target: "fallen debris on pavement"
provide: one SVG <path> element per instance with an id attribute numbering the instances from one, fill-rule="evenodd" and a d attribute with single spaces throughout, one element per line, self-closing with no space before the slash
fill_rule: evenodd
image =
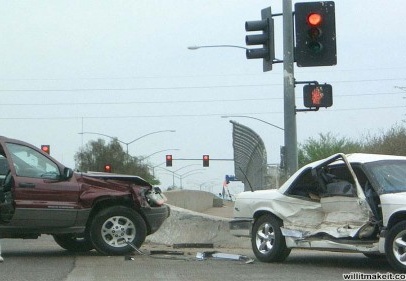
<path id="1" fill-rule="evenodd" d="M 197 252 L 195 258 L 185 256 L 185 253 L 183 251 L 163 250 L 152 250 L 148 253 L 146 253 L 137 248 L 133 243 L 127 242 L 128 246 L 129 245 L 140 255 L 146 256 L 150 258 L 162 259 L 181 260 L 185 261 L 190 260 L 201 260 L 199 261 L 210 259 L 228 260 L 237 261 L 242 261 L 246 263 L 246 264 L 250 264 L 254 262 L 254 260 L 244 255 L 225 253 L 220 252 L 216 251 L 211 251 Z M 196 243 L 190 243 L 186 244 L 181 244 L 185 247 L 190 246 L 195 249 Z M 125 256 L 125 260 L 135 260 L 135 256 Z M 202 242 L 198 244 L 203 244 Z"/>

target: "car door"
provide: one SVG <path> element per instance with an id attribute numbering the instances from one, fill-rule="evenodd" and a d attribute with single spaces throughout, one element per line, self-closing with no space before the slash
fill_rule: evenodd
<path id="1" fill-rule="evenodd" d="M 3 151 L 1 149 L 0 158 L 0 224 L 8 223 L 12 218 L 14 214 L 14 202 L 12 192 L 12 180 L 11 173 L 9 173 L 9 167 L 8 162 L 5 156 Z"/>
<path id="2" fill-rule="evenodd" d="M 366 201 L 365 196 L 362 190 L 355 174 L 350 164 L 342 153 L 333 156 L 313 167 L 303 172 L 287 191 L 285 195 L 292 197 L 299 197 L 302 202 L 310 201 L 315 203 L 300 204 L 303 206 L 295 206 L 301 209 L 295 213 L 295 221 L 290 225 L 290 229 L 294 230 L 305 231 L 306 236 L 310 236 L 325 233 L 337 238 L 348 237 L 354 237 L 364 225 L 368 225 L 370 214 L 370 209 Z M 336 169 L 331 169 L 332 165 Z"/>
<path id="3" fill-rule="evenodd" d="M 30 228 L 37 227 L 68 227 L 74 225 L 79 207 L 78 202 L 79 188 L 75 179 L 63 180 L 61 168 L 57 163 L 40 152 L 30 147 L 21 144 L 7 143 L 6 146 L 9 157 L 8 161 L 13 179 L 13 195 L 15 210 L 11 225 Z"/>

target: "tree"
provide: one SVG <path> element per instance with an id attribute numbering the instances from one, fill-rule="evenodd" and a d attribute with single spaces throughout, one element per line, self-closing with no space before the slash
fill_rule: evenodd
<path id="1" fill-rule="evenodd" d="M 406 128 L 399 125 L 395 125 L 385 133 L 381 134 L 383 135 L 370 136 L 366 138 L 365 152 L 372 153 L 380 154 L 397 155 L 406 156 Z"/>
<path id="2" fill-rule="evenodd" d="M 133 157 L 127 154 L 123 149 L 121 145 L 116 138 L 110 141 L 110 143 L 106 143 L 102 138 L 95 141 L 90 141 L 82 148 L 74 156 L 76 167 L 82 171 L 92 171 L 103 172 L 106 164 L 110 164 L 112 168 L 112 172 L 123 174 L 136 175 L 141 177 L 149 182 L 153 185 L 159 184 L 159 180 L 155 179 L 150 173 L 147 165 L 141 163 L 137 157 Z"/>
<path id="3" fill-rule="evenodd" d="M 311 162 L 326 158 L 327 157 L 337 153 L 348 153 L 361 152 L 363 151 L 363 147 L 362 143 L 358 142 L 352 141 L 346 138 L 338 138 L 329 133 L 326 134 L 319 134 L 319 139 L 310 138 L 303 144 L 299 145 L 298 156 L 298 160 L 300 168 L 301 167 Z"/>
<path id="4" fill-rule="evenodd" d="M 298 157 L 299 167 L 303 166 L 308 163 L 325 158 L 336 153 L 365 153 L 382 154 L 406 156 L 406 127 L 399 125 L 395 125 L 387 131 L 377 135 L 367 136 L 362 138 L 362 141 L 352 141 L 346 138 L 338 138 L 329 133 L 325 134 L 319 134 L 319 139 L 310 138 L 304 143 L 299 145 Z"/>

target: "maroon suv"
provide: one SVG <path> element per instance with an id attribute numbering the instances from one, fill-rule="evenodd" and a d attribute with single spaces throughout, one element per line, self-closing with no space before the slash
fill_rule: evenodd
<path id="1" fill-rule="evenodd" d="M 50 234 L 62 248 L 72 251 L 88 251 L 94 249 L 106 255 L 122 255 L 132 251 L 130 243 L 140 248 L 147 235 L 155 233 L 170 213 L 169 207 L 164 204 L 165 199 L 158 188 L 154 188 L 147 182 L 140 177 L 124 175 L 100 173 L 87 173 L 75 172 L 61 164 L 50 156 L 34 146 L 24 142 L 0 136 L 0 238 L 37 238 L 42 234 Z"/>

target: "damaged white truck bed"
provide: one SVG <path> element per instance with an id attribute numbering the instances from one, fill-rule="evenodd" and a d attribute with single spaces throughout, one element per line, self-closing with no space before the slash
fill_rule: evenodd
<path id="1" fill-rule="evenodd" d="M 406 157 L 368 154 L 337 154 L 325 159 L 309 164 L 299 170 L 277 190 L 264 190 L 240 193 L 235 202 L 234 218 L 230 223 L 231 234 L 251 237 L 253 251 L 258 259 L 265 262 L 283 261 L 289 254 L 292 248 L 305 248 L 309 249 L 360 252 L 371 258 L 385 254 L 389 262 L 395 269 L 406 272 Z"/>

